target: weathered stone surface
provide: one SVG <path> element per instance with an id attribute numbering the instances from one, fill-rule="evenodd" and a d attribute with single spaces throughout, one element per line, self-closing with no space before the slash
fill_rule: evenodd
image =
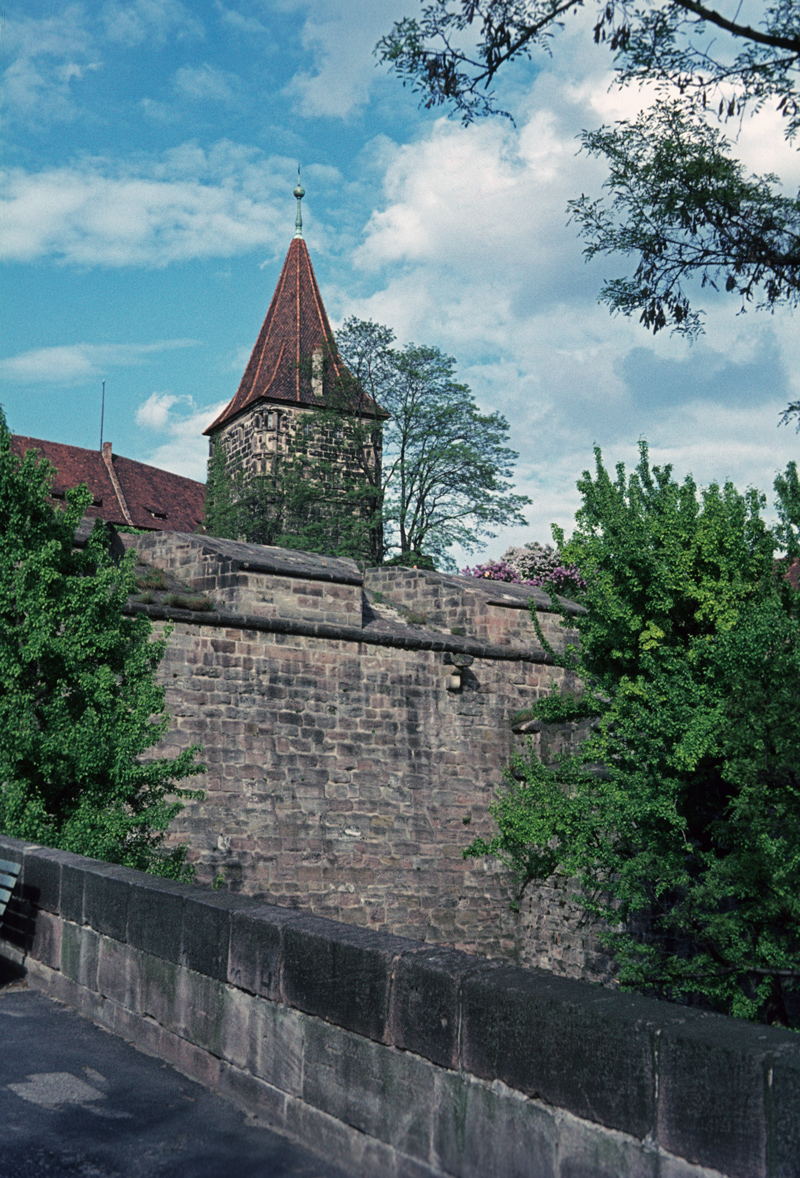
<path id="1" fill-rule="evenodd" d="M 64 922 L 62 930 L 61 955 L 60 969 L 66 978 L 89 991 L 96 992 L 98 988 L 98 966 L 99 936 L 93 929 L 70 922 Z"/>
<path id="2" fill-rule="evenodd" d="M 138 879 L 130 885 L 128 921 L 128 942 L 145 952 L 178 964 L 181 960 L 183 903 L 190 891 L 188 887 L 166 880 L 137 873 Z"/>
<path id="3" fill-rule="evenodd" d="M 434 1105 L 434 1068 L 416 1057 L 390 1048 L 315 1020 L 307 1020 L 305 1028 L 305 1055 L 302 1096 L 307 1103 L 366 1134 L 421 1160 L 429 1158 L 432 1112 Z"/>
<path id="4" fill-rule="evenodd" d="M 768 1149 L 768 1173 L 775 1178 L 796 1178 L 800 1170 L 800 1060 L 787 1044 L 782 1052 L 769 1060 L 767 1066 L 767 1101 L 770 1142 Z"/>
<path id="5" fill-rule="evenodd" d="M 556 1113 L 558 1170 L 558 1178 L 664 1178 L 665 1172 L 662 1168 L 664 1161 L 653 1142 L 639 1140 L 623 1134 L 611 1132 L 560 1112 Z M 682 1178 L 689 1178 L 688 1168 Z M 702 1177 L 695 1171 L 696 1178 Z"/>
<path id="6" fill-rule="evenodd" d="M 23 876 L 26 898 L 30 900 L 36 908 L 57 914 L 60 912 L 61 876 L 62 863 L 71 862 L 78 857 L 66 852 L 45 848 L 37 848 L 36 853 L 28 853 L 24 855 Z"/>
<path id="7" fill-rule="evenodd" d="M 122 867 L 97 863 L 84 872 L 83 919 L 98 932 L 123 942 L 127 939 L 128 905 L 131 891 L 130 884 L 138 878 L 138 873 L 133 873 Z"/>
<path id="8" fill-rule="evenodd" d="M 695 1163 L 712 1166 L 735 1178 L 759 1178 L 767 1174 L 765 1097 L 768 1083 L 769 1047 L 784 1042 L 784 1033 L 711 1014 L 687 1011 L 685 1018 L 664 1027 L 659 1042 L 658 1141 L 667 1151 Z"/>
<path id="9" fill-rule="evenodd" d="M 390 1025 L 392 1040 L 396 1046 L 416 1053 L 444 1067 L 458 1068 L 461 982 L 466 975 L 480 966 L 474 957 L 454 950 L 435 948 L 425 948 L 398 958 L 394 968 L 391 1001 Z"/>
<path id="10" fill-rule="evenodd" d="M 233 910 L 232 917 L 228 979 L 231 984 L 268 999 L 278 1000 L 281 993 L 282 931 L 284 924 L 298 919 L 298 913 L 272 905 L 260 905 L 251 909 Z"/>
<path id="11" fill-rule="evenodd" d="M 61 862 L 60 915 L 66 920 L 79 924 L 83 923 L 83 906 L 86 866 L 91 861 L 75 858 L 70 861 Z"/>
<path id="12" fill-rule="evenodd" d="M 386 1042 L 390 979 L 395 957 L 410 947 L 407 941 L 387 934 L 377 934 L 311 916 L 302 916 L 283 927 L 283 957 L 282 990 L 285 1000 L 296 1008 L 329 1020 L 371 1039 Z"/>
<path id="13" fill-rule="evenodd" d="M 98 958 L 98 989 L 101 994 L 127 1009 L 137 1014 L 142 1013 L 142 954 L 128 945 L 110 937 L 101 936 L 99 941 Z"/>
<path id="14" fill-rule="evenodd" d="M 181 962 L 189 969 L 203 973 L 222 981 L 227 981 L 232 913 L 253 907 L 253 902 L 226 892 L 197 888 L 185 895 L 182 913 L 183 924 Z"/>
<path id="15" fill-rule="evenodd" d="M 479 1077 L 501 1080 L 521 1092 L 541 1098 L 576 1115 L 642 1138 L 655 1129 L 655 1063 L 650 1021 L 656 1015 L 652 1002 L 555 977 L 542 971 L 490 965 L 465 977 L 462 989 L 462 1066 Z"/>
<path id="16" fill-rule="evenodd" d="M 465 1178 L 482 1178 L 495 1174 L 508 1178 L 556 1178 L 557 1146 L 554 1115 L 517 1094 L 476 1082 L 470 1076 L 438 1072 L 436 1080 L 433 1144 L 435 1156 L 442 1171 Z"/>

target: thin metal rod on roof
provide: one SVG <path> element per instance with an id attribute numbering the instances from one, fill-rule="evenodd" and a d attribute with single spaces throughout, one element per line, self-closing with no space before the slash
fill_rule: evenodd
<path id="1" fill-rule="evenodd" d="M 294 237 L 302 239 L 303 235 L 302 228 L 303 224 L 301 210 L 301 201 L 305 193 L 300 181 L 300 168 L 298 165 L 298 176 L 297 185 L 293 193 L 297 200 L 296 231 Z"/>
<path id="2" fill-rule="evenodd" d="M 102 383 L 101 406 L 100 440 L 100 450 L 102 453 L 103 445 L 104 412 L 105 388 L 105 379 Z"/>

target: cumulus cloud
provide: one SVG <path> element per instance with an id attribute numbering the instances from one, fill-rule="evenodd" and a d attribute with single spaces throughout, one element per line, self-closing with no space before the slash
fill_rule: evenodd
<path id="1" fill-rule="evenodd" d="M 100 376 L 114 368 L 144 364 L 150 357 L 168 350 L 194 346 L 196 341 L 185 339 L 174 339 L 145 344 L 108 344 L 100 345 L 83 343 L 34 349 L 0 360 L 0 377 L 15 383 L 30 384 L 42 382 L 68 384 Z"/>
<path id="2" fill-rule="evenodd" d="M 292 165 L 282 158 L 268 158 L 257 150 L 223 142 L 205 150 L 191 143 L 135 166 L 96 160 L 34 173 L 18 168 L 7 171 L 0 206 L 0 259 L 28 262 L 46 256 L 71 264 L 117 266 L 159 266 L 193 258 L 234 256 L 260 246 L 276 247 L 285 237 L 285 186 Z M 280 191 L 280 208 L 269 199 Z"/>
<path id="3" fill-rule="evenodd" d="M 109 39 L 131 47 L 136 46 L 146 41 L 162 43 L 173 32 L 179 37 L 203 37 L 203 26 L 186 5 L 177 0 L 107 0 L 101 11 L 101 18 Z"/>
<path id="4" fill-rule="evenodd" d="M 394 0 L 313 0 L 287 0 L 290 7 L 308 12 L 302 34 L 302 46 L 312 54 L 313 66 L 297 73 L 287 89 L 298 113 L 307 118 L 326 117 L 345 118 L 368 101 L 371 88 L 377 79 L 373 49 L 379 38 L 388 31 L 394 21 L 416 10 L 416 4 Z"/>
<path id="5" fill-rule="evenodd" d="M 160 431 L 164 439 L 159 446 L 149 452 L 144 460 L 155 466 L 205 483 L 208 454 L 208 439 L 203 436 L 203 431 L 219 414 L 228 402 L 222 401 L 212 405 L 198 406 L 190 396 L 175 396 L 169 393 L 154 393 L 137 409 L 136 420 L 139 425 Z M 185 405 L 185 410 L 179 414 L 174 411 L 175 405 Z"/>
<path id="6" fill-rule="evenodd" d="M 383 196 L 367 224 L 355 260 L 373 291 L 355 300 L 336 291 L 336 310 L 391 324 L 401 341 L 435 343 L 458 358 L 460 376 L 469 384 L 483 408 L 503 411 L 511 423 L 511 445 L 521 453 L 514 482 L 533 499 L 528 529 L 508 529 L 487 547 L 492 554 L 531 537 L 548 541 L 551 521 L 570 529 L 578 499 L 575 480 L 593 461 L 592 446 L 601 445 L 607 464 L 637 462 L 637 439 L 647 436 L 654 462 L 673 462 L 680 477 L 692 470 L 699 483 L 728 478 L 743 486 L 751 482 L 769 491 L 776 470 L 792 457 L 797 443 L 792 431 L 777 429 L 779 411 L 800 394 L 800 345 L 789 314 L 737 316 L 732 301 L 703 292 L 708 333 L 694 348 L 680 337 L 651 336 L 634 320 L 612 316 L 595 302 L 602 280 L 627 271 L 628 260 L 608 258 L 585 265 L 575 226 L 567 223 L 566 201 L 582 192 L 599 194 L 605 174 L 602 164 L 577 153 L 579 129 L 636 115 L 650 93 L 609 90 L 608 58 L 574 27 L 517 104 L 517 127 L 499 120 L 468 127 L 443 119 L 422 129 L 414 141 L 396 145 L 380 139 L 373 152 L 383 176 Z M 742 132 L 739 150 L 748 167 L 758 168 L 756 124 Z M 772 151 L 780 144 L 779 127 L 765 113 L 763 127 Z"/>
<path id="7" fill-rule="evenodd" d="M 228 104 L 235 103 L 240 93 L 240 84 L 236 75 L 207 63 L 197 67 L 187 66 L 182 67 L 176 72 L 174 80 L 175 91 L 179 96 L 195 102 L 210 102 Z"/>
<path id="8" fill-rule="evenodd" d="M 154 430 L 163 430 L 170 419 L 170 411 L 175 404 L 182 402 L 192 403 L 192 399 L 188 395 L 180 396 L 169 393 L 162 393 L 154 392 L 138 407 L 135 417 L 136 424 L 140 426 Z"/>
<path id="9" fill-rule="evenodd" d="M 66 121 L 77 117 L 80 107 L 75 94 L 75 85 L 88 73 L 101 68 L 97 46 L 83 9 L 80 5 L 70 5 L 58 13 L 42 18 L 11 14 L 4 18 L 4 54 L 10 61 L 2 75 L 2 94 L 6 118 L 23 118 L 35 124 L 45 121 Z"/>

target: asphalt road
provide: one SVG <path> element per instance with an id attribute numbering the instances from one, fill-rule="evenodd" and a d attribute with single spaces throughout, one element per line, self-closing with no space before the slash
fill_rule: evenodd
<path id="1" fill-rule="evenodd" d="M 0 988 L 0 1178 L 348 1178 L 347 1172 L 319 1158 L 301 1145 L 263 1127 L 230 1104 L 158 1060 L 144 1054 L 64 1006 L 18 984 Z"/>

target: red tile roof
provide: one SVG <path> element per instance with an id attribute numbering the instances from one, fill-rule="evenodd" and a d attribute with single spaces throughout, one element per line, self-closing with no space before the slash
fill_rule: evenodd
<path id="1" fill-rule="evenodd" d="M 330 360 L 326 374 L 326 384 L 346 371 L 336 352 L 333 334 L 321 297 L 306 244 L 302 238 L 296 236 L 291 243 L 268 311 L 237 392 L 229 404 L 204 433 L 209 435 L 260 400 L 288 404 L 321 404 L 312 395 L 310 375 L 303 373 L 302 365 L 310 361 L 316 349 L 322 347 Z M 365 398 L 363 413 L 387 416 L 370 398 Z M 323 402 L 329 389 L 323 389 Z"/>
<path id="2" fill-rule="evenodd" d="M 113 454 L 110 442 L 105 444 L 102 452 L 12 434 L 11 451 L 21 458 L 29 450 L 36 450 L 54 466 L 57 472 L 52 485 L 52 496 L 55 504 L 62 500 L 66 490 L 85 482 L 94 497 L 86 514 L 122 526 L 126 525 L 144 529 L 195 532 L 201 524 L 204 514 L 205 486 L 197 481 Z"/>

